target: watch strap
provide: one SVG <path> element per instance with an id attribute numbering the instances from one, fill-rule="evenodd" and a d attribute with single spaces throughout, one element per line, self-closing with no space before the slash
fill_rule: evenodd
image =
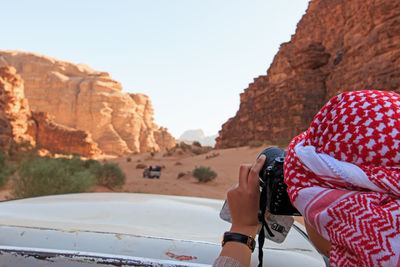
<path id="1" fill-rule="evenodd" d="M 231 241 L 235 242 L 239 242 L 247 245 L 252 252 L 254 251 L 255 247 L 255 241 L 253 237 L 238 233 L 229 232 L 225 232 L 223 238 L 222 242 L 222 246 L 226 245 L 224 244 Z"/>

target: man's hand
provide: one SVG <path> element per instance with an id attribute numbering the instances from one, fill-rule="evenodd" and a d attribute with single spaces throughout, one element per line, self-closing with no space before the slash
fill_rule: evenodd
<path id="1" fill-rule="evenodd" d="M 232 226 L 230 231 L 240 233 L 254 237 L 256 234 L 259 226 L 258 215 L 260 194 L 259 185 L 259 173 L 265 161 L 265 155 L 261 155 L 254 165 L 248 164 L 241 165 L 239 172 L 239 183 L 237 187 L 230 190 L 227 195 L 228 203 L 232 220 Z"/>

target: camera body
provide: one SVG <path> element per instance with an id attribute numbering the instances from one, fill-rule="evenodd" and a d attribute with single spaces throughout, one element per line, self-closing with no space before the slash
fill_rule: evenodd
<path id="1" fill-rule="evenodd" d="M 284 181 L 283 166 L 286 153 L 287 152 L 277 147 L 272 147 L 264 150 L 259 156 L 264 155 L 266 156 L 266 160 L 259 174 L 260 180 L 260 185 L 265 193 L 266 209 L 272 214 L 277 215 L 281 215 L 302 216 L 299 212 L 291 203 L 289 196 L 287 192 L 287 186 Z"/>

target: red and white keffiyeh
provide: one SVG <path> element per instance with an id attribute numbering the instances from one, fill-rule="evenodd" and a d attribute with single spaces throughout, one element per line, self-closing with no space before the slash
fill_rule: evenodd
<path id="1" fill-rule="evenodd" d="M 340 94 L 329 101 L 315 117 L 308 130 L 292 140 L 285 161 L 284 172 L 289 194 L 293 203 L 303 215 L 306 221 L 316 229 L 323 237 L 331 242 L 330 259 L 332 266 L 400 266 L 400 97 L 397 93 L 382 91 L 353 91 Z"/>

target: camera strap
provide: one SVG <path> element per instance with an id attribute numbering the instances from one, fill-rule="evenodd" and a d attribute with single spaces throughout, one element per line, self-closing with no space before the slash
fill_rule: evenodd
<path id="1" fill-rule="evenodd" d="M 268 233 L 271 237 L 274 237 L 274 234 L 273 234 L 265 220 L 266 204 L 267 193 L 265 184 L 264 182 L 261 186 L 262 190 L 261 189 L 260 200 L 260 208 L 258 214 L 258 219 L 261 225 L 261 229 L 258 236 L 258 255 L 259 263 L 258 267 L 262 267 L 263 263 L 263 247 L 265 240 L 265 230 L 263 229 L 266 229 Z"/>

